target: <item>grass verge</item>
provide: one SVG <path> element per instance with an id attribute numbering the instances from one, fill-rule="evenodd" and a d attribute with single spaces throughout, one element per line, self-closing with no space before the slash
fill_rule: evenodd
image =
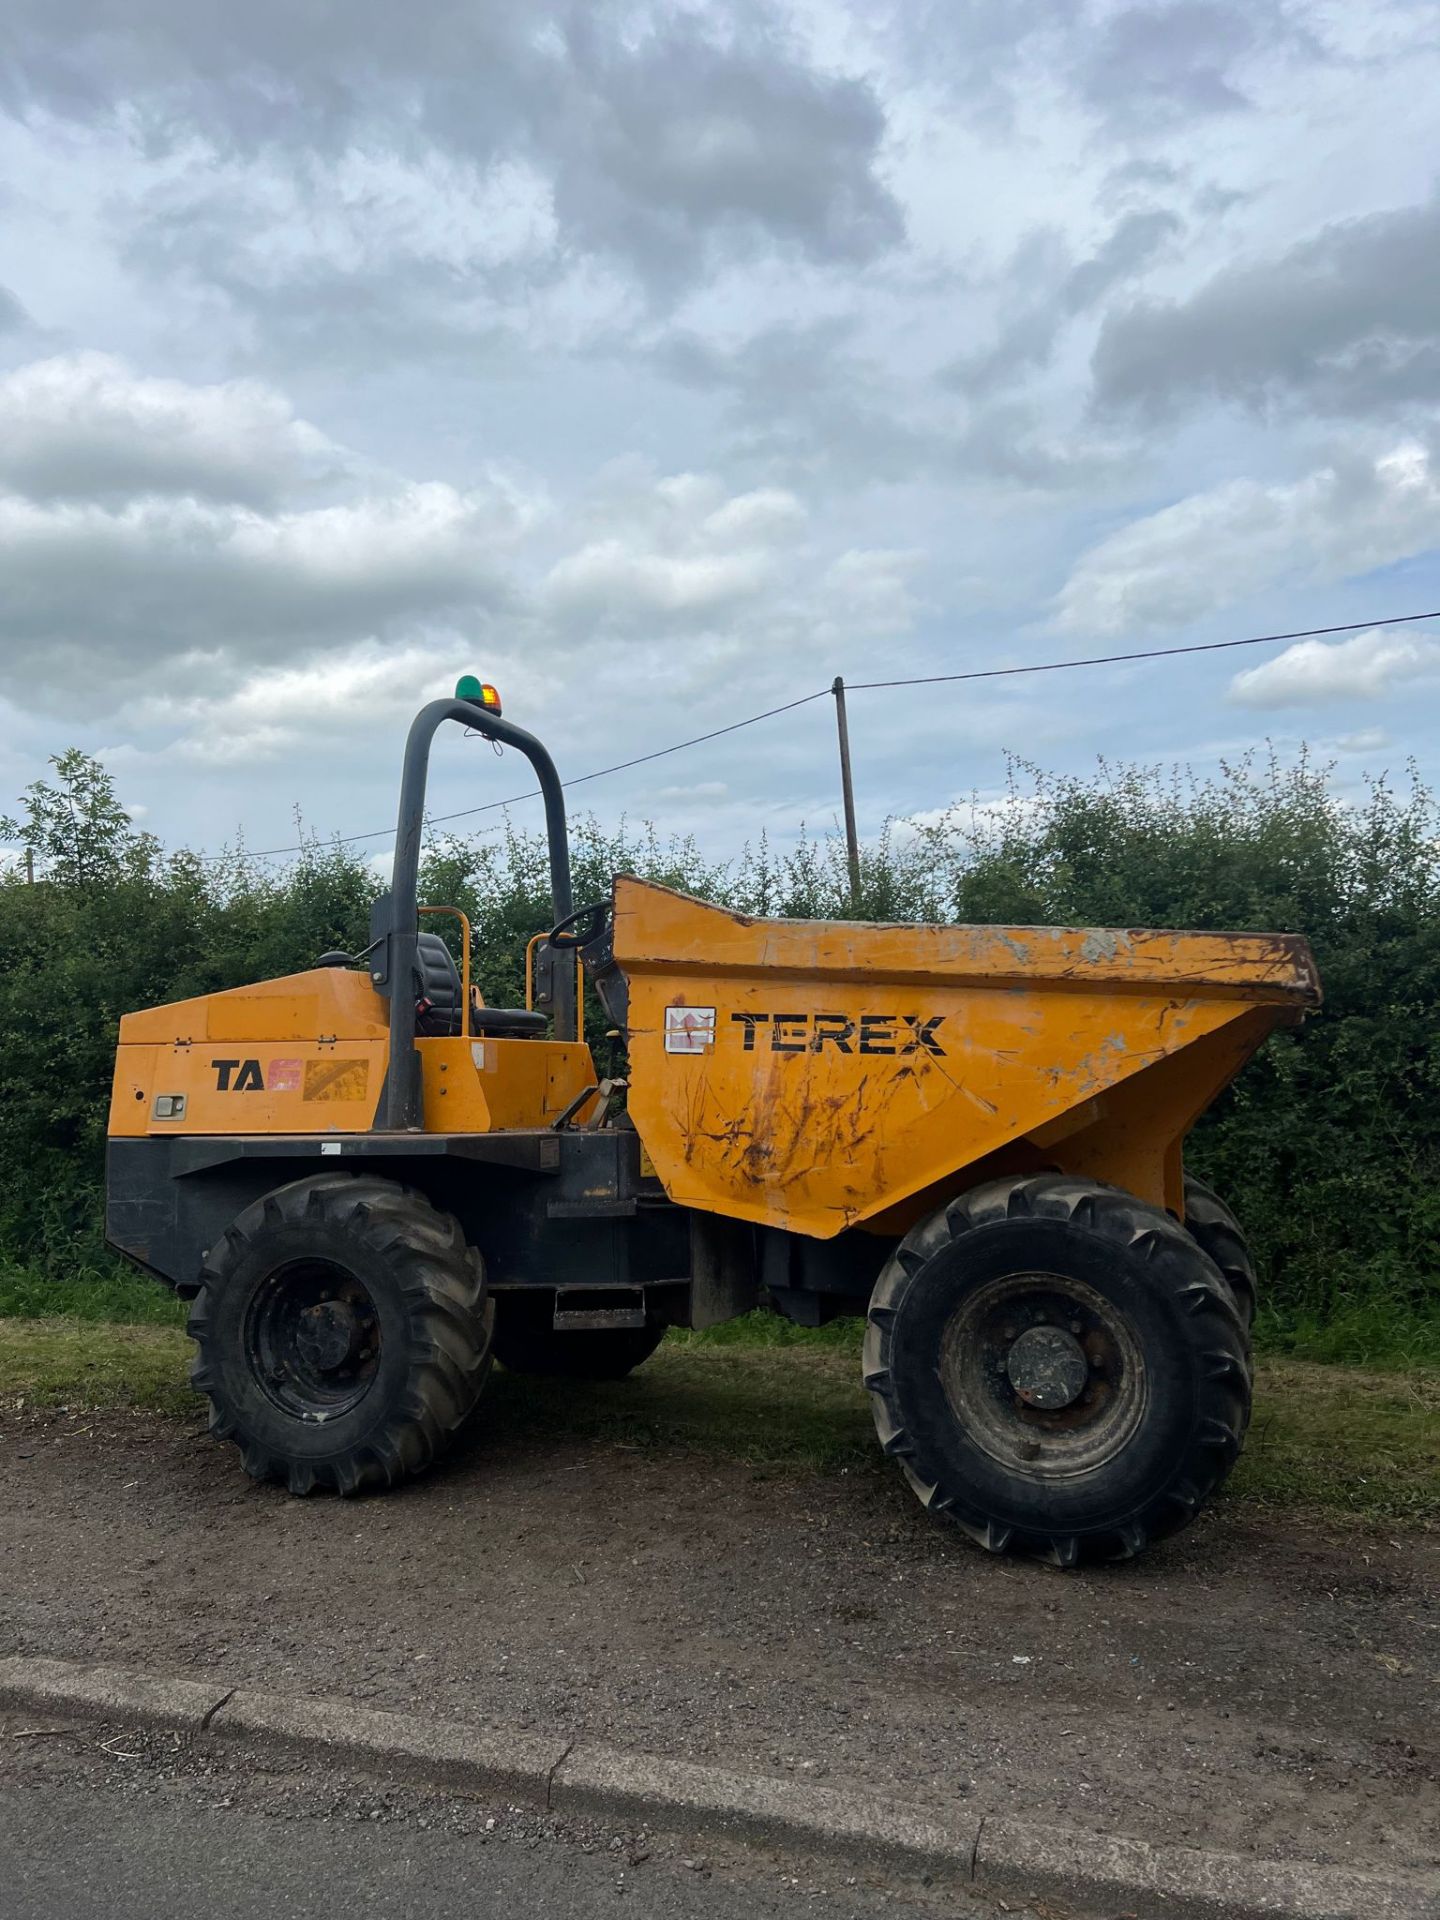
<path id="1" fill-rule="evenodd" d="M 1257 1350 L 1317 1362 L 1369 1369 L 1440 1370 L 1440 1301 L 1423 1310 L 1383 1298 L 1340 1301 L 1328 1317 L 1283 1312 L 1262 1303 L 1254 1331 Z"/>
<path id="2" fill-rule="evenodd" d="M 1426 1311 L 1397 1305 L 1392 1301 L 1360 1299 L 1341 1303 L 1327 1320 L 1285 1313 L 1263 1303 L 1255 1331 L 1256 1351 L 1308 1361 L 1405 1373 L 1440 1368 L 1440 1305 Z M 65 1316 L 92 1322 L 183 1327 L 186 1309 L 166 1287 L 132 1270 L 117 1259 L 58 1278 L 34 1268 L 0 1266 L 0 1319 Z M 818 1329 L 797 1327 L 775 1314 L 753 1314 L 692 1338 L 720 1346 L 795 1346 L 858 1351 L 861 1322 L 845 1319 Z"/>
<path id="3" fill-rule="evenodd" d="M 16 1267 L 0 1268 L 0 1318 L 51 1318 L 62 1316 L 82 1321 L 159 1326 L 183 1326 L 187 1308 L 168 1288 L 117 1261 L 101 1267 L 83 1267 L 61 1279 L 34 1268 Z"/>
<path id="4" fill-rule="evenodd" d="M 829 1328 L 824 1345 L 769 1335 L 746 1340 L 743 1322 L 709 1335 L 673 1334 L 649 1363 L 627 1381 L 590 1385 L 526 1379 L 497 1372 L 481 1406 L 480 1425 L 503 1434 L 679 1450 L 738 1460 L 760 1471 L 892 1472 L 878 1453 L 852 1346 L 843 1328 Z M 1423 1372 L 1365 1371 L 1272 1356 L 1259 1365 L 1255 1413 L 1245 1454 L 1226 1492 L 1229 1501 L 1277 1509 L 1307 1509 L 1392 1525 L 1434 1525 L 1440 1518 L 1440 1378 Z M 43 1407 L 148 1409 L 171 1415 L 200 1409 L 185 1384 L 190 1344 L 176 1328 L 106 1325 L 58 1319 L 0 1321 L 0 1402 Z"/>
<path id="5" fill-rule="evenodd" d="M 187 1386 L 190 1342 L 179 1329 L 89 1323 L 68 1318 L 0 1320 L 0 1402 L 10 1406 L 67 1407 L 76 1410 L 141 1409 L 176 1416 L 199 1408 L 200 1402 Z"/>

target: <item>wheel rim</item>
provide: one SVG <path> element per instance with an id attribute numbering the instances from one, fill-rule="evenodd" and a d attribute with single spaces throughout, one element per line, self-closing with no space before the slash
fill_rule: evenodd
<path id="1" fill-rule="evenodd" d="M 378 1313 L 368 1290 L 352 1272 L 334 1262 L 309 1259 L 281 1266 L 265 1278 L 251 1302 L 245 1325 L 245 1354 L 255 1377 L 273 1403 L 292 1418 L 321 1423 L 350 1411 L 368 1393 L 379 1367 L 381 1340 Z"/>
<path id="2" fill-rule="evenodd" d="M 1074 1277 L 1032 1271 L 996 1278 L 977 1287 L 950 1318 L 942 1340 L 939 1376 L 951 1410 L 971 1440 L 1010 1471 L 1042 1480 L 1079 1475 L 1116 1456 L 1141 1424 L 1148 1398 L 1148 1382 L 1139 1343 L 1128 1317 L 1098 1291 Z"/>

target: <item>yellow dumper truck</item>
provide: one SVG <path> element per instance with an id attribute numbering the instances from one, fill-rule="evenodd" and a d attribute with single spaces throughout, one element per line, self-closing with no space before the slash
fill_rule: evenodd
<path id="1" fill-rule="evenodd" d="M 474 1408 L 494 1358 L 515 1371 L 613 1379 L 644 1361 L 670 1326 L 704 1327 L 764 1305 L 803 1324 L 867 1314 L 862 1371 L 880 1438 L 924 1504 L 994 1552 L 1014 1548 L 1059 1562 L 1128 1556 L 1188 1521 L 1235 1463 L 1249 1419 L 1254 1272 L 1234 1216 L 1182 1167 L 1186 1132 L 1270 1032 L 1320 1000 L 1310 950 L 1294 935 L 755 920 L 622 875 L 606 900 L 574 908 L 561 781 L 542 743 L 503 717 L 493 688 L 469 678 L 416 716 L 406 745 L 393 872 L 362 954 L 324 954 L 308 972 L 130 1014 L 121 1023 L 109 1128 L 107 1230 L 112 1245 L 190 1300 L 195 1383 L 250 1473 L 302 1493 L 390 1486 L 433 1461 Z M 526 1008 L 490 1008 L 470 984 L 469 928 L 455 911 L 416 903 L 430 743 L 450 721 L 521 751 L 534 766 L 546 806 L 553 922 L 530 943 Z M 627 1049 L 626 1079 L 602 1078 L 582 1033 L 587 988 Z M 459 922 L 458 960 L 424 917 L 447 911 Z"/>

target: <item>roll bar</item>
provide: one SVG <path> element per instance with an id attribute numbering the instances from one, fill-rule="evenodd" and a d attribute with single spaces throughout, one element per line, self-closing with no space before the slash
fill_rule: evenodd
<path id="1" fill-rule="evenodd" d="M 391 887 L 376 904 L 372 925 L 371 981 L 390 1001 L 388 1074 L 374 1125 L 380 1130 L 419 1130 L 423 1124 L 422 1082 L 419 1056 L 415 1049 L 415 996 L 411 985 L 416 969 L 418 872 L 431 742 L 443 722 L 452 721 L 523 753 L 534 769 L 544 801 L 551 881 L 553 925 L 568 919 L 574 910 L 563 790 L 551 756 L 537 738 L 477 702 L 449 696 L 429 703 L 418 713 L 409 730 L 404 756 Z M 579 1008 L 570 968 L 557 967 L 552 1012 L 557 1038 L 578 1039 Z"/>

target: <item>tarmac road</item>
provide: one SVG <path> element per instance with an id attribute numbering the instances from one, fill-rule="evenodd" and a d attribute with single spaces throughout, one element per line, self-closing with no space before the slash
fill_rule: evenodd
<path id="1" fill-rule="evenodd" d="M 386 1831 L 334 1821 L 289 1826 L 252 1814 L 196 1818 L 172 1804 L 114 1807 L 81 1792 L 0 1793 L 0 1853 L 9 1863 L 10 1884 L 0 1899 L 10 1920 L 193 1920 L 202 1913 L 210 1920 L 328 1920 L 346 1911 L 380 1920 L 473 1920 L 477 1914 L 585 1920 L 613 1905 L 638 1920 L 751 1920 L 754 1915 L 804 1911 L 863 1912 L 854 1903 L 777 1889 L 759 1895 L 751 1885 L 670 1866 L 621 1874 L 605 1857 L 586 1857 L 557 1841 L 515 1846 L 429 1833 L 408 1833 L 400 1841 Z M 919 1909 L 892 1899 L 884 1911 L 907 1918 Z"/>
<path id="2" fill-rule="evenodd" d="M 278 1781 L 243 1768 L 203 1770 L 142 1738 L 125 1738 L 103 1751 L 94 1732 L 32 1742 L 12 1722 L 0 1724 L 0 1912 L 6 1920 L 327 1920 L 350 1912 L 367 1920 L 532 1920 L 588 1920 L 611 1911 L 639 1920 L 799 1920 L 802 1915 L 897 1920 L 993 1920 L 1024 1912 L 953 1888 L 894 1890 L 832 1864 L 709 1849 L 658 1836 L 558 1829 L 547 1817 L 389 1789 L 316 1770 Z"/>

